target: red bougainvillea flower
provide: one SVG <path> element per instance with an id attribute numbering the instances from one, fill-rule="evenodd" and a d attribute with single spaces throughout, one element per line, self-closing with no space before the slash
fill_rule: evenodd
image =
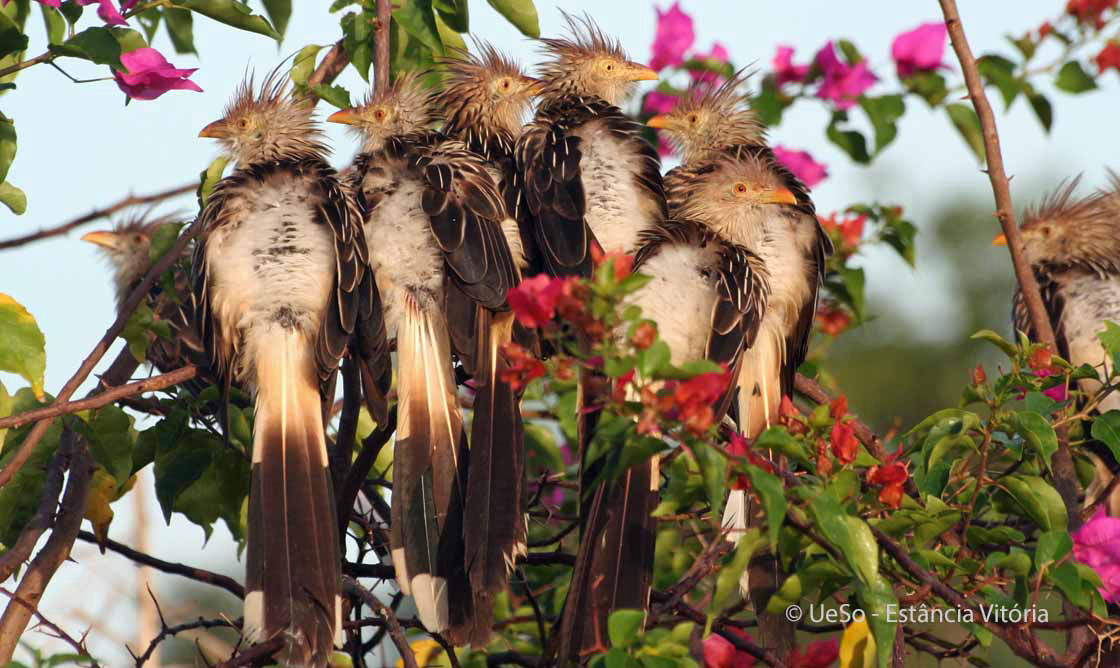
<path id="1" fill-rule="evenodd" d="M 862 239 L 866 222 L 868 218 L 866 215 L 861 214 L 845 219 L 840 225 L 840 230 L 842 239 L 845 245 L 853 249 L 859 246 Z"/>
<path id="2" fill-rule="evenodd" d="M 828 455 L 828 446 L 823 439 L 817 439 L 817 473 L 821 476 L 825 477 L 829 476 L 833 469 L 832 461 Z"/>
<path id="3" fill-rule="evenodd" d="M 1052 352 L 1046 345 L 1039 345 L 1031 353 L 1028 359 L 1028 364 L 1029 368 L 1035 371 L 1046 371 L 1047 373 L 1037 375 L 1047 376 L 1052 374 Z"/>
<path id="4" fill-rule="evenodd" d="M 834 44 L 830 40 L 815 56 L 814 63 L 822 74 L 823 80 L 817 92 L 817 97 L 833 102 L 838 109 L 845 110 L 851 108 L 859 97 L 879 79 L 869 70 L 865 59 L 854 65 L 842 62 L 837 55 Z"/>
<path id="5" fill-rule="evenodd" d="M 673 94 L 656 91 L 652 91 L 645 96 L 643 107 L 643 112 L 653 115 L 657 115 L 670 113 L 676 106 L 679 100 L 678 96 Z"/>
<path id="6" fill-rule="evenodd" d="M 794 648 L 787 663 L 790 668 L 829 668 L 839 657 L 839 651 L 840 643 L 839 639 L 833 638 L 814 641 L 808 644 L 804 649 Z"/>
<path id="7" fill-rule="evenodd" d="M 736 432 L 732 434 L 731 438 L 727 446 L 727 451 L 729 455 L 736 457 L 748 457 L 751 453 L 748 441 L 741 433 Z M 740 490 L 745 490 L 750 488 L 749 479 L 746 475 L 738 474 L 731 480 L 730 484 L 733 489 Z"/>
<path id="8" fill-rule="evenodd" d="M 737 650 L 733 644 L 719 634 L 713 632 L 703 640 L 702 646 L 705 668 L 753 668 L 756 664 L 755 658 L 750 654 L 744 651 Z M 731 628 L 729 631 L 748 641 L 752 640 L 749 634 L 739 629 Z"/>
<path id="9" fill-rule="evenodd" d="M 1120 41 L 1112 40 L 1105 47 L 1095 58 L 1098 68 L 1102 73 L 1108 69 L 1114 69 L 1120 72 Z"/>
<path id="10" fill-rule="evenodd" d="M 887 456 L 883 464 L 871 467 L 867 473 L 866 480 L 870 484 L 882 487 L 879 496 L 881 502 L 894 508 L 898 508 L 902 501 L 904 483 L 909 479 L 909 474 L 907 464 L 898 461 L 899 451 Z"/>
<path id="11" fill-rule="evenodd" d="M 1119 0 L 1069 0 L 1066 9 L 1067 13 L 1075 17 L 1079 22 L 1089 25 L 1093 25 L 1098 28 L 1103 27 L 1105 21 L 1102 15 L 1108 10 L 1117 6 Z"/>
<path id="12" fill-rule="evenodd" d="M 773 148 L 774 155 L 781 164 L 798 178 L 806 187 L 812 187 L 824 180 L 829 175 L 826 166 L 813 160 L 810 154 L 804 151 L 792 150 L 776 145 Z"/>
<path id="13" fill-rule="evenodd" d="M 1102 584 L 1099 590 L 1105 600 L 1111 602 L 1120 602 L 1120 519 L 1107 516 L 1104 506 L 1099 506 L 1094 516 L 1072 535 L 1074 546 L 1074 556 L 1080 562 L 1091 567 L 1101 578 Z"/>
<path id="14" fill-rule="evenodd" d="M 944 22 L 923 23 L 913 30 L 898 35 L 892 43 L 891 53 L 896 65 L 899 78 L 906 78 L 923 71 L 931 71 L 946 67 L 942 61 L 947 37 L 947 29 Z"/>
<path id="15" fill-rule="evenodd" d="M 1040 40 L 1045 38 L 1053 33 L 1053 28 L 1052 24 L 1048 21 L 1044 21 L 1038 29 L 1038 35 Z"/>
<path id="16" fill-rule="evenodd" d="M 656 32 L 652 48 L 652 55 L 648 66 L 659 71 L 665 67 L 678 65 L 684 62 L 684 55 L 692 45 L 695 38 L 692 18 L 680 9 L 679 2 L 675 2 L 666 12 L 656 9 L 658 19 Z"/>
<path id="17" fill-rule="evenodd" d="M 633 335 L 631 338 L 631 342 L 634 347 L 640 350 L 648 349 L 655 341 L 658 333 L 656 325 L 650 322 L 642 322 L 636 327 Z"/>
<path id="18" fill-rule="evenodd" d="M 111 0 L 75 0 L 77 4 L 84 6 L 89 4 L 98 3 L 98 15 L 101 20 L 110 25 L 119 26 L 127 25 L 127 23 Z M 121 3 L 123 8 L 127 10 L 131 5 L 135 4 L 135 0 Z M 153 99 L 151 98 L 143 98 L 129 95 L 137 99 Z M 54 6 L 58 6 L 57 2 Z"/>
<path id="19" fill-rule="evenodd" d="M 848 412 L 849 405 L 846 396 L 842 395 L 835 398 L 830 404 L 830 408 L 829 412 L 831 417 L 836 420 L 840 420 L 845 417 Z"/>
<path id="20" fill-rule="evenodd" d="M 691 57 L 697 60 L 713 63 L 725 64 L 729 62 L 729 53 L 725 47 L 719 42 L 715 42 L 709 53 L 694 53 Z M 722 79 L 718 73 L 705 69 L 696 68 L 690 70 L 690 77 L 693 85 L 699 85 L 718 86 Z"/>
<path id="21" fill-rule="evenodd" d="M 507 297 L 512 311 L 519 322 L 528 327 L 541 327 L 553 319 L 556 301 L 560 293 L 560 281 L 545 274 L 539 274 L 532 277 L 523 279 L 518 285 L 510 289 Z"/>
<path id="22" fill-rule="evenodd" d="M 176 69 L 154 48 L 145 47 L 121 54 L 120 59 L 128 73 L 113 72 L 117 85 L 129 98 L 143 100 L 154 100 L 170 90 L 190 90 L 202 93 L 202 88 L 188 78 L 197 69 Z"/>
<path id="23" fill-rule="evenodd" d="M 833 425 L 830 436 L 832 453 L 843 466 L 853 462 L 858 454 L 859 447 L 859 443 L 854 433 L 854 429 L 850 423 L 838 422 Z"/>
<path id="24" fill-rule="evenodd" d="M 499 378 L 504 382 L 508 383 L 515 392 L 519 391 L 535 378 L 544 376 L 546 371 L 545 366 L 528 351 L 518 344 L 511 342 L 502 343 L 501 351 L 507 362 L 508 366 L 499 372 Z"/>
<path id="25" fill-rule="evenodd" d="M 609 252 L 605 252 L 597 245 L 593 245 L 591 250 L 592 254 L 593 265 L 598 268 L 608 262 L 612 263 L 614 280 L 621 280 L 627 277 L 632 271 L 634 256 L 630 255 L 618 250 Z"/>
<path id="26" fill-rule="evenodd" d="M 703 373 L 685 381 L 671 382 L 666 384 L 662 392 L 658 395 L 657 408 L 664 416 L 680 420 L 689 432 L 698 436 L 702 435 L 714 424 L 714 412 L 712 407 L 725 392 L 731 375 L 725 370 L 720 372 Z"/>
<path id="27" fill-rule="evenodd" d="M 972 371 L 970 375 L 972 384 L 977 385 L 985 383 L 987 379 L 985 371 L 982 364 L 978 364 Z"/>
<path id="28" fill-rule="evenodd" d="M 809 65 L 796 65 L 791 61 L 793 60 L 794 48 L 786 45 L 779 45 L 773 60 L 773 64 L 776 83 L 780 86 L 789 82 L 800 82 L 804 80 L 808 73 L 809 69 Z"/>

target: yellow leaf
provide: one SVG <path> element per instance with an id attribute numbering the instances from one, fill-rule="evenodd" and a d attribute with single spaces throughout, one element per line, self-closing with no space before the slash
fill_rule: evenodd
<path id="1" fill-rule="evenodd" d="M 430 638 L 425 638 L 411 643 L 410 645 L 416 658 L 417 664 L 421 668 L 450 668 L 450 663 L 443 653 L 442 647 L 434 640 Z M 403 668 L 404 664 L 403 659 L 399 659 L 397 664 L 398 668 Z"/>
<path id="2" fill-rule="evenodd" d="M 45 339 L 34 318 L 23 306 L 6 294 L 0 293 L 0 370 L 15 373 L 24 377 L 31 385 L 31 389 L 40 401 L 44 401 L 44 374 L 46 362 L 45 347 Z"/>
<path id="3" fill-rule="evenodd" d="M 861 616 L 858 620 L 854 620 L 845 630 L 842 637 L 839 654 L 840 658 L 840 668 L 872 668 L 875 662 L 876 654 L 876 645 L 865 618 Z"/>

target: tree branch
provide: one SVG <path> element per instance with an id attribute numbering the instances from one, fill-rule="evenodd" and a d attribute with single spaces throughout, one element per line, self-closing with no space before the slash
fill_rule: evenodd
<path id="1" fill-rule="evenodd" d="M 182 576 L 200 582 L 222 588 L 237 597 L 243 599 L 245 595 L 243 586 L 234 579 L 224 575 L 179 563 L 166 561 L 139 551 L 108 538 L 102 542 L 93 534 L 84 530 L 77 533 L 77 538 L 89 543 L 98 545 L 138 563 L 166 573 Z"/>
<path id="2" fill-rule="evenodd" d="M 342 490 L 348 473 L 352 465 L 354 444 L 362 399 L 361 384 L 357 362 L 348 357 L 342 361 L 341 372 L 343 383 L 343 395 L 341 415 L 335 441 L 335 447 L 331 450 L 329 458 L 330 472 L 334 489 Z"/>
<path id="3" fill-rule="evenodd" d="M 65 472 L 70 462 L 70 449 L 60 446 L 56 452 L 47 468 L 45 481 L 39 506 L 36 512 L 24 527 L 16 543 L 0 557 L 0 581 L 4 581 L 27 560 L 44 531 L 53 524 L 55 512 L 61 491 Z"/>
<path id="4" fill-rule="evenodd" d="M 66 402 L 56 402 L 51 405 L 4 418 L 0 418 L 0 429 L 18 427 L 31 422 L 86 410 L 99 408 L 112 403 L 122 398 L 162 389 L 176 385 L 196 377 L 197 369 L 191 365 L 167 373 L 131 383 L 110 388 L 81 400 Z"/>
<path id="5" fill-rule="evenodd" d="M 56 624 L 52 622 L 40 613 L 33 605 L 19 597 L 14 593 L 4 588 L 0 588 L 0 592 L 9 597 L 14 604 L 24 607 L 39 620 L 39 624 L 52 632 L 55 637 L 62 640 L 74 648 L 75 652 L 89 660 L 91 668 L 100 668 L 98 662 L 90 655 L 83 642 L 75 639 L 64 631 Z"/>
<path id="6" fill-rule="evenodd" d="M 379 94 L 388 89 L 390 81 L 390 33 L 391 11 L 390 0 L 377 0 L 376 4 L 377 10 L 377 22 L 375 32 L 375 89 Z"/>
<path id="7" fill-rule="evenodd" d="M 113 204 L 95 210 L 54 227 L 42 229 L 35 233 L 0 241 L 0 250 L 12 248 L 43 239 L 65 234 L 78 227 L 111 215 L 117 212 L 130 207 L 158 202 L 195 191 L 198 187 L 198 183 L 191 183 L 148 195 L 130 195 Z"/>
<path id="8" fill-rule="evenodd" d="M 359 598 L 363 603 L 386 621 L 386 628 L 397 649 L 406 668 L 418 668 L 416 657 L 404 634 L 399 621 L 391 610 L 386 606 L 371 592 L 350 577 L 343 577 L 343 590 L 347 595 Z"/>
<path id="9" fill-rule="evenodd" d="M 787 664 L 769 650 L 747 640 L 738 633 L 734 627 L 722 619 L 712 620 L 711 631 L 718 634 L 729 642 L 737 649 L 748 653 L 757 659 L 765 662 L 774 668 L 786 668 Z M 683 618 L 693 621 L 703 627 L 708 621 L 706 615 L 693 608 L 683 601 L 677 601 L 667 608 Z M 669 600 L 669 596 L 663 592 L 654 589 L 651 593 L 651 600 L 663 604 Z"/>
<path id="10" fill-rule="evenodd" d="M 147 272 L 144 277 L 118 310 L 118 316 L 75 373 L 61 389 L 52 405 L 57 405 L 67 402 L 79 386 L 83 383 L 123 329 L 137 306 L 146 298 L 152 286 L 163 273 L 179 256 L 197 232 L 198 222 L 194 221 L 176 242 Z M 0 487 L 4 486 L 18 472 L 30 455 L 34 447 L 41 439 L 54 418 L 45 418 L 36 423 L 12 458 L 0 473 Z M 126 349 L 123 353 L 132 356 Z"/>
<path id="11" fill-rule="evenodd" d="M 341 38 L 332 47 L 308 79 L 307 84 L 309 88 L 321 84 L 330 84 L 336 79 L 349 63 L 349 56 L 346 52 Z"/>
<path id="12" fill-rule="evenodd" d="M 270 657 L 278 651 L 283 648 L 286 638 L 282 635 L 278 635 L 266 641 L 253 645 L 224 662 L 218 664 L 213 668 L 236 668 L 240 666 L 247 666 L 261 659 Z"/>
<path id="13" fill-rule="evenodd" d="M 350 468 L 337 496 L 337 508 L 340 532 L 344 532 L 349 522 L 351 511 L 361 487 L 381 450 L 394 433 L 397 419 L 397 406 L 394 405 L 384 422 L 368 436 L 364 440 L 360 451 Z"/>

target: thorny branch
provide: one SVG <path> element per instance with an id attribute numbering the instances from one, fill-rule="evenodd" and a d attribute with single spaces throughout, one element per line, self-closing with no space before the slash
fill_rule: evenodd
<path id="1" fill-rule="evenodd" d="M 401 656 L 405 668 L 418 668 L 416 657 L 404 634 L 399 621 L 393 612 L 386 606 L 372 593 L 352 578 L 343 577 L 343 590 L 346 595 L 359 598 L 367 606 L 386 621 L 388 633 Z"/>
<path id="2" fill-rule="evenodd" d="M 50 631 L 55 637 L 65 642 L 73 648 L 77 654 L 82 656 L 89 660 L 91 668 L 99 668 L 99 664 L 89 653 L 84 644 L 84 638 L 78 641 L 44 616 L 31 604 L 5 588 L 0 588 L 0 592 L 9 597 L 13 604 L 23 607 L 39 620 L 39 625 Z"/>

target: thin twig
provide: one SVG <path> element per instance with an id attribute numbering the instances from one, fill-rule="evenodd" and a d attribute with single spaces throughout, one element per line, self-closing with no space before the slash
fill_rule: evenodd
<path id="1" fill-rule="evenodd" d="M 52 59 L 56 56 L 52 52 L 48 51 L 35 57 L 4 68 L 0 69 L 0 78 L 4 77 L 32 66 Z"/>
<path id="2" fill-rule="evenodd" d="M 53 633 L 55 637 L 65 642 L 73 648 L 75 652 L 89 660 L 91 668 L 99 668 L 98 662 L 90 655 L 83 642 L 74 638 L 64 631 L 56 624 L 45 617 L 32 604 L 5 588 L 0 588 L 0 592 L 9 597 L 13 603 L 23 607 L 39 620 L 39 624 Z"/>
<path id="3" fill-rule="evenodd" d="M 121 306 L 116 319 L 73 375 L 59 392 L 53 404 L 57 405 L 67 402 L 76 390 L 82 384 L 116 339 L 141 301 L 147 298 L 150 289 L 156 281 L 177 259 L 197 231 L 198 225 L 197 221 L 189 226 L 176 242 L 146 273 L 144 277 Z M 19 449 L 0 473 L 0 487 L 4 486 L 19 470 L 27 460 L 35 446 L 43 436 L 54 418 L 46 418 L 36 423 L 21 445 Z"/>
<path id="4" fill-rule="evenodd" d="M 12 428 L 47 418 L 103 407 L 122 398 L 167 388 L 197 377 L 197 369 L 191 365 L 170 372 L 105 390 L 85 399 L 68 402 L 57 402 L 51 405 L 0 419 L 0 429 Z"/>
<path id="5" fill-rule="evenodd" d="M 285 639 L 283 635 L 278 635 L 264 642 L 253 645 L 224 662 L 218 664 L 213 668 L 236 668 L 240 666 L 247 666 L 261 659 L 270 657 L 284 647 Z"/>
<path id="6" fill-rule="evenodd" d="M 155 203 L 181 195 L 193 192 L 198 188 L 198 183 L 191 183 L 148 195 L 130 195 L 115 203 L 83 215 L 54 227 L 42 229 L 35 233 L 0 241 L 0 250 L 12 248 L 43 239 L 64 234 L 82 225 L 104 218 L 124 209 L 139 205 Z"/>
<path id="7" fill-rule="evenodd" d="M 379 93 L 386 91 L 389 85 L 390 77 L 390 35 L 391 5 L 390 0 L 377 0 L 376 4 L 377 12 L 377 22 L 375 32 L 375 90 Z"/>
<path id="8" fill-rule="evenodd" d="M 384 423 L 380 425 L 363 440 L 361 449 L 350 468 L 337 496 L 337 509 L 340 532 L 344 532 L 349 521 L 351 511 L 363 483 L 366 479 L 381 450 L 395 432 L 397 417 L 397 406 L 393 405 Z"/>
<path id="9" fill-rule="evenodd" d="M 227 628 L 238 629 L 236 625 L 227 619 L 205 619 L 200 617 L 198 620 L 173 626 L 169 626 L 161 622 L 162 627 L 158 635 L 152 639 L 144 653 L 135 657 L 136 668 L 140 668 L 151 658 L 159 644 L 168 638 L 185 631 L 200 629 Z"/>
<path id="10" fill-rule="evenodd" d="M 335 441 L 335 445 L 330 454 L 330 474 L 335 489 L 342 489 L 352 463 L 355 438 L 362 400 L 361 381 L 357 362 L 349 357 L 343 360 L 340 371 L 343 382 L 343 394 L 342 409 Z"/>
<path id="11" fill-rule="evenodd" d="M 386 621 L 386 627 L 389 635 L 401 656 L 405 668 L 418 668 L 416 657 L 404 634 L 400 623 L 395 614 L 372 593 L 352 578 L 343 577 L 343 588 L 346 595 L 358 597 L 363 603 Z"/>
<path id="12" fill-rule="evenodd" d="M 730 642 L 737 649 L 748 653 L 757 659 L 765 662 L 774 668 L 786 668 L 787 664 L 769 650 L 749 641 L 737 632 L 734 626 L 721 619 L 717 619 L 712 622 L 711 630 Z M 706 615 L 693 608 L 683 601 L 678 601 L 669 608 L 673 612 L 702 626 L 708 622 Z M 651 600 L 659 603 L 668 601 L 668 595 L 655 589 L 651 594 Z"/>
<path id="13" fill-rule="evenodd" d="M 140 564 L 151 567 L 162 572 L 178 575 L 200 582 L 221 588 L 238 597 L 243 599 L 245 595 L 243 586 L 232 578 L 221 574 L 179 563 L 166 561 L 139 551 L 128 546 L 107 538 L 102 542 L 93 534 L 84 530 L 77 533 L 77 538 L 90 543 L 96 544 Z"/>

